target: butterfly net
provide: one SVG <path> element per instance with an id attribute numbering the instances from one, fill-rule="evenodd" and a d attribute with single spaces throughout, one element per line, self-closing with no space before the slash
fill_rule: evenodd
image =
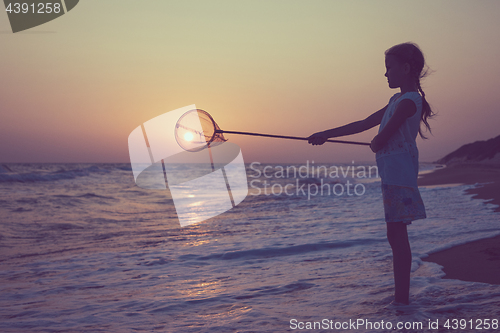
<path id="1" fill-rule="evenodd" d="M 177 122 L 175 130 L 175 137 L 178 144 L 187 151 L 195 152 L 228 141 L 224 137 L 219 127 L 210 115 L 210 114 L 203 110 L 199 109 L 193 109 L 193 110 L 186 112 Z"/>

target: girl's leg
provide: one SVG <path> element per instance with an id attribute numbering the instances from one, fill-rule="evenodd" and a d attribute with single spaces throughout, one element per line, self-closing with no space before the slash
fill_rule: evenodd
<path id="1" fill-rule="evenodd" d="M 412 258 L 410 245 L 409 243 L 406 224 L 399 222 L 388 222 L 387 225 L 387 237 L 393 253 L 393 263 L 395 286 L 395 301 L 404 304 L 409 304 L 410 275 Z"/>

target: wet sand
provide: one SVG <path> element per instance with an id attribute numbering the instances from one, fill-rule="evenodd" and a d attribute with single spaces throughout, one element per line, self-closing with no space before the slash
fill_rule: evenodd
<path id="1" fill-rule="evenodd" d="M 494 284 L 500 284 L 500 236 L 484 239 L 453 247 L 449 249 L 434 253 L 429 255 L 424 261 L 434 262 L 444 267 L 443 270 L 446 274 L 445 278 Z M 500 167 L 477 164 L 467 164 L 450 166 L 442 169 L 438 169 L 431 173 L 423 175 L 419 179 L 419 186 L 426 186 L 452 184 L 480 184 L 476 188 L 467 190 L 467 193 L 474 194 L 473 198 L 483 199 L 492 204 L 500 205 Z M 500 229 L 500 214 L 498 215 L 499 231 Z M 500 207 L 496 207 L 495 211 L 500 212 Z"/>

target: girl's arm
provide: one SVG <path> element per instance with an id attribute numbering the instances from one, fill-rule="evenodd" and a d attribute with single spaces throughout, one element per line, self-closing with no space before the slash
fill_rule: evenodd
<path id="1" fill-rule="evenodd" d="M 308 138 L 308 142 L 314 145 L 321 145 L 325 143 L 327 139 L 337 137 L 350 135 L 362 132 L 372 128 L 380 124 L 387 107 L 387 104 L 385 107 L 374 113 L 365 119 L 360 121 L 353 122 L 343 126 L 315 133 Z"/>
<path id="2" fill-rule="evenodd" d="M 408 99 L 403 99 L 398 105 L 394 113 L 380 133 L 373 139 L 370 146 L 373 152 L 376 152 L 385 146 L 385 145 L 390 138 L 399 128 L 404 122 L 408 118 L 412 116 L 416 113 L 416 105 L 412 100 Z"/>

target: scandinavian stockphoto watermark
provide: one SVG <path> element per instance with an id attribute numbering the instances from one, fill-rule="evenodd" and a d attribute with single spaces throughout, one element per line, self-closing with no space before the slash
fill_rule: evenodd
<path id="1" fill-rule="evenodd" d="M 46 1 L 40 0 L 4 0 L 5 10 L 9 19 L 13 34 L 14 33 L 32 28 L 56 19 L 70 11 L 78 4 L 79 0 L 50 0 Z"/>
<path id="2" fill-rule="evenodd" d="M 321 196 L 361 196 L 365 194 L 366 190 L 364 182 L 371 179 L 379 178 L 377 165 L 355 165 L 353 160 L 351 165 L 316 165 L 314 161 L 306 161 L 306 163 L 301 165 L 264 165 L 259 162 L 254 162 L 250 164 L 249 181 L 252 195 L 281 196 L 305 196 L 310 201 L 312 197 Z"/>
<path id="3" fill-rule="evenodd" d="M 130 133 L 128 141 L 130 159 L 135 182 L 141 188 L 153 190 L 169 190 L 176 210 L 180 225 L 185 226 L 206 220 L 221 214 L 233 208 L 246 198 L 248 191 L 248 186 L 245 167 L 241 151 L 239 147 L 233 143 L 225 142 L 214 144 L 199 141 L 197 149 L 186 150 L 185 145 L 181 146 L 179 140 L 193 141 L 198 134 L 203 133 L 203 127 L 196 113 L 190 112 L 197 109 L 195 105 L 190 105 L 160 115 L 141 124 Z M 184 117 L 188 112 L 191 116 L 187 123 Z M 179 138 L 179 128 L 183 129 L 183 135 Z M 181 127 L 179 123 L 180 119 L 184 119 Z"/>

